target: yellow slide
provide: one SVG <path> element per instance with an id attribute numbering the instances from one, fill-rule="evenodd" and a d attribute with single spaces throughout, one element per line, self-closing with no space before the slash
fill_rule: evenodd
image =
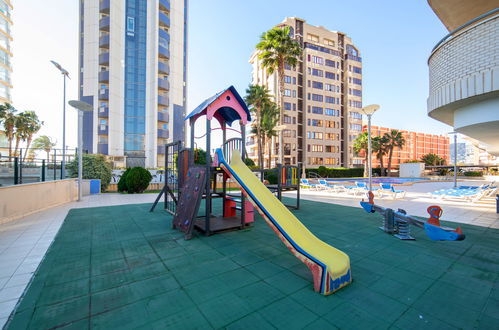
<path id="1" fill-rule="evenodd" d="M 352 282 L 349 258 L 347 254 L 323 242 L 308 230 L 271 192 L 243 162 L 238 150 L 233 150 L 231 161 L 229 165 L 224 158 L 222 151 L 218 148 L 217 153 L 219 165 L 226 173 L 238 183 L 244 194 L 252 203 L 273 230 L 293 254 L 308 266 L 313 275 L 315 291 L 325 295 L 331 294 Z"/>

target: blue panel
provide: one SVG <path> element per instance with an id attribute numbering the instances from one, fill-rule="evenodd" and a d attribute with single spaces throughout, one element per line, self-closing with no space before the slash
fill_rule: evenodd
<path id="1" fill-rule="evenodd" d="M 147 1 L 137 0 L 126 0 L 126 14 L 127 28 L 125 44 L 125 101 L 124 122 L 125 128 L 124 132 L 125 138 L 125 143 L 124 147 L 125 153 L 131 151 L 144 151 L 145 119 L 145 114 L 146 66 L 147 15 Z"/>
<path id="2" fill-rule="evenodd" d="M 93 146 L 93 112 L 84 112 L 83 117 L 83 149 L 90 153 L 94 153 Z M 92 96 L 80 96 L 81 100 L 92 105 L 94 105 L 93 99 L 95 98 Z"/>
<path id="3" fill-rule="evenodd" d="M 100 179 L 91 179 L 90 182 L 90 194 L 99 194 L 100 192 Z"/>
<path id="4" fill-rule="evenodd" d="M 183 111 L 184 113 L 184 107 L 180 106 L 181 105 L 174 104 L 173 107 L 173 141 L 185 141 L 185 133 L 184 129 L 185 127 L 184 116 Z"/>

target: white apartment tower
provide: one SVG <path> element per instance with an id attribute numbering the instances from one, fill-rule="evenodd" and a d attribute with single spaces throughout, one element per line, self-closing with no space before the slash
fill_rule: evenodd
<path id="1" fill-rule="evenodd" d="M 348 36 L 341 32 L 331 31 L 321 26 L 313 26 L 298 18 L 288 17 L 278 27 L 289 26 L 292 35 L 302 46 L 303 51 L 295 68 L 286 65 L 285 72 L 284 109 L 281 109 L 285 128 L 282 132 L 283 136 L 283 163 L 294 165 L 301 164 L 305 167 L 312 168 L 323 165 L 329 167 L 351 167 L 362 166 L 362 159 L 356 156 L 352 149 L 353 142 L 362 130 L 362 62 L 359 51 Z M 258 58 L 258 51 L 254 51 L 249 61 L 252 65 L 252 84 L 265 85 L 274 97 L 279 91 L 277 72 L 269 76 Z M 247 148 L 250 158 L 256 158 L 256 140 L 250 135 Z M 275 138 L 272 144 L 273 166 L 278 161 L 278 143 L 279 139 Z M 269 161 L 267 151 L 264 160 Z"/>
<path id="2" fill-rule="evenodd" d="M 100 153 L 119 163 L 126 159 L 126 166 L 164 167 L 164 145 L 170 141 L 184 140 L 185 130 L 184 122 L 186 102 L 186 94 L 187 0 L 80 0 L 80 26 L 79 61 L 80 65 L 79 86 L 80 99 L 93 105 L 95 111 L 84 114 L 84 149 L 91 153 Z"/>

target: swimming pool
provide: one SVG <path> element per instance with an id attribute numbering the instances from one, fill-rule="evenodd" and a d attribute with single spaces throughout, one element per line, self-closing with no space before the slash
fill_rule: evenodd
<path id="1" fill-rule="evenodd" d="M 431 181 L 426 178 L 407 178 L 387 177 L 374 177 L 376 178 L 372 178 L 372 183 L 376 184 L 380 183 L 401 184 L 413 182 L 426 181 Z M 337 178 L 333 179 L 325 179 L 328 181 L 336 181 L 356 182 L 354 181 L 361 182 L 368 182 L 368 178 L 341 178 L 335 179 Z"/>

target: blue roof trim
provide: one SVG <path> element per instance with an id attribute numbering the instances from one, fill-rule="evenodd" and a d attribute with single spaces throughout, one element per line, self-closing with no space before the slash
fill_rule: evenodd
<path id="1" fill-rule="evenodd" d="M 219 163 L 223 164 L 231 173 L 241 186 L 259 207 L 272 222 L 279 231 L 288 241 L 296 250 L 320 266 L 323 270 L 322 275 L 320 289 L 320 293 L 324 293 L 325 289 L 325 283 L 327 271 L 327 266 L 316 258 L 311 255 L 302 249 L 297 243 L 293 241 L 287 233 L 277 222 L 254 195 L 242 181 L 232 169 L 225 159 L 222 151 L 219 147 L 216 151 L 218 158 Z"/>
<path id="2" fill-rule="evenodd" d="M 250 111 L 245 102 L 234 87 L 235 86 L 231 86 L 210 97 L 204 101 L 189 114 L 185 118 L 185 120 L 189 119 L 201 113 L 224 93 L 229 90 L 236 98 L 238 102 L 247 114 L 247 122 L 251 121 L 251 116 Z M 236 120 L 241 119 L 237 112 L 231 108 L 227 107 L 223 107 L 217 110 L 217 111 L 229 125 Z"/>

